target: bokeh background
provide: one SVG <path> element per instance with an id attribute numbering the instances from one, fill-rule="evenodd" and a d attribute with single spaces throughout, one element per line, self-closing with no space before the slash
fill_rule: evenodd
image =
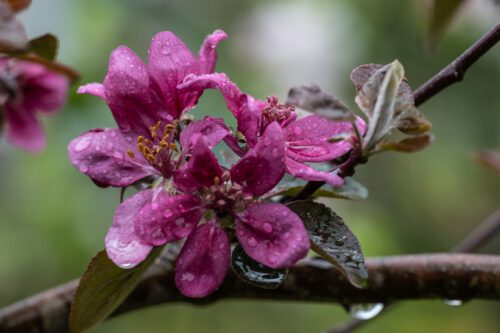
<path id="1" fill-rule="evenodd" d="M 127 44 L 145 59 L 151 36 L 162 30 L 172 30 L 196 52 L 204 36 L 217 28 L 225 30 L 231 38 L 220 45 L 217 70 L 226 72 L 244 91 L 261 98 L 275 93 L 283 100 L 291 86 L 314 81 L 353 107 L 354 89 L 348 78 L 351 69 L 362 63 L 388 63 L 397 57 L 405 66 L 410 85 L 415 88 L 455 57 L 495 23 L 500 16 L 499 8 L 488 0 L 469 0 L 434 51 L 425 50 L 422 37 L 426 21 L 421 1 L 357 0 L 346 1 L 210 0 L 80 0 L 76 1 L 36 0 L 21 17 L 32 37 L 51 31 L 60 38 L 60 60 L 77 68 L 82 74 L 80 83 L 102 80 L 106 71 L 109 52 L 120 44 Z M 387 153 L 376 156 L 359 168 L 355 177 L 370 189 L 370 197 L 362 202 L 334 201 L 332 205 L 359 237 L 367 256 L 374 256 L 442 251 L 448 250 L 500 204 L 500 177 L 473 160 L 472 151 L 488 148 L 500 150 L 500 50 L 498 46 L 469 70 L 463 83 L 457 84 L 422 105 L 421 109 L 433 123 L 437 142 L 425 151 L 411 155 Z M 31 155 L 14 149 L 0 141 L 0 307 L 81 275 L 89 259 L 104 246 L 103 239 L 119 200 L 119 190 L 98 188 L 69 164 L 66 155 L 66 144 L 88 128 L 115 126 L 106 105 L 96 97 L 76 95 L 74 85 L 66 108 L 56 116 L 44 120 L 48 136 L 48 147 L 42 155 Z M 309 303 L 245 301 L 230 300 L 204 307 L 181 304 L 166 305 L 139 311 L 108 321 L 90 332 L 320 332 L 350 317 L 341 306 Z M 461 307 L 448 307 L 438 299 L 406 303 L 358 331 L 363 332 L 500 332 L 500 303 L 472 300 Z M 194 114 L 214 113 L 227 116 L 224 102 L 217 92 L 209 91 L 202 98 Z M 482 251 L 499 254 L 500 240 L 498 236 Z"/>

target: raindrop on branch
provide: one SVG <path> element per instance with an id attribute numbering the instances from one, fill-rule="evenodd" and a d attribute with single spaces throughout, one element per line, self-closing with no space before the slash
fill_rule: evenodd
<path id="1" fill-rule="evenodd" d="M 356 319 L 361 320 L 368 320 L 373 318 L 379 314 L 384 308 L 384 303 L 364 303 L 362 304 L 353 304 L 348 306 L 351 316 Z"/>

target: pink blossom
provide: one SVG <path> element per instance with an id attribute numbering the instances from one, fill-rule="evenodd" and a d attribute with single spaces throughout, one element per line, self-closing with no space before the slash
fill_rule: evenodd
<path id="1" fill-rule="evenodd" d="M 276 97 L 269 98 L 265 101 L 256 99 L 251 96 L 241 92 L 237 86 L 224 74 L 219 73 L 204 75 L 191 75 L 186 77 L 184 81 L 179 87 L 180 91 L 185 90 L 216 88 L 220 90 L 229 109 L 237 119 L 239 132 L 243 134 L 249 147 L 253 147 L 260 136 L 270 123 L 277 122 L 280 126 L 283 133 L 286 156 L 286 171 L 292 175 L 307 180 L 324 181 L 334 186 L 339 186 L 343 184 L 343 179 L 336 174 L 335 170 L 331 172 L 320 171 L 313 168 L 307 163 L 316 162 L 324 162 L 331 161 L 348 153 L 352 148 L 352 141 L 355 140 L 352 124 L 348 122 L 331 121 L 317 115 L 310 115 L 297 120 L 294 107 L 279 103 Z M 330 138 L 345 135 L 351 139 L 330 143 Z M 362 133 L 365 129 L 365 122 L 359 117 L 356 123 Z M 240 147 L 228 143 L 237 153 L 244 154 Z"/>
<path id="2" fill-rule="evenodd" d="M 25 61 L 4 58 L 0 58 L 0 102 L 4 112 L 6 127 L 6 135 L 9 142 L 15 146 L 30 151 L 39 152 L 45 148 L 45 137 L 40 124 L 35 116 L 36 112 L 48 115 L 53 114 L 65 105 L 69 83 L 68 79 L 64 76 L 49 70 L 42 65 Z"/>

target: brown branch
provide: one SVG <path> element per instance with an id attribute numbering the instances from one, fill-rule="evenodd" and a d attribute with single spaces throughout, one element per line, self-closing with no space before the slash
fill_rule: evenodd
<path id="1" fill-rule="evenodd" d="M 174 285 L 174 270 L 154 267 L 149 271 L 136 289 L 113 315 L 117 315 L 137 309 L 164 303 L 185 302 L 196 304 L 205 304 L 226 299 L 261 299 L 330 302 L 345 304 L 383 302 L 388 303 L 399 300 L 431 298 L 468 300 L 474 298 L 496 300 L 500 300 L 500 256 L 455 254 L 427 254 L 376 258 L 367 260 L 370 287 L 364 290 L 354 288 L 348 283 L 340 272 L 321 260 L 311 260 L 291 269 L 287 279 L 282 286 L 274 290 L 260 289 L 247 284 L 230 271 L 219 290 L 207 298 L 199 299 L 190 299 L 181 295 Z M 12 305 L 0 311 L 0 332 L 35 332 L 44 333 L 66 332 L 70 302 L 76 288 L 77 280 L 65 285 L 45 292 Z"/>

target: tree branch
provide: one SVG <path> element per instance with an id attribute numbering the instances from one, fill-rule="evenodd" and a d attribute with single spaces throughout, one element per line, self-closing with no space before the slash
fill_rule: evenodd
<path id="1" fill-rule="evenodd" d="M 389 303 L 398 300 L 432 298 L 468 300 L 474 298 L 500 300 L 500 256 L 455 254 L 427 254 L 376 258 L 367 259 L 370 287 L 366 289 L 356 289 L 349 284 L 340 272 L 322 260 L 309 260 L 291 269 L 287 278 L 283 285 L 274 290 L 259 289 L 240 280 L 234 273 L 230 272 L 219 290 L 207 298 L 199 299 L 185 298 L 176 288 L 174 282 L 174 270 L 164 265 L 152 267 L 135 290 L 113 315 L 118 315 L 133 310 L 163 303 L 182 302 L 197 304 L 206 304 L 225 299 L 261 299 L 330 302 L 346 304 L 382 302 Z M 78 282 L 74 281 L 19 302 L 0 311 L 0 332 L 23 332 L 54 333 L 67 331 L 67 321 L 71 300 Z"/>

